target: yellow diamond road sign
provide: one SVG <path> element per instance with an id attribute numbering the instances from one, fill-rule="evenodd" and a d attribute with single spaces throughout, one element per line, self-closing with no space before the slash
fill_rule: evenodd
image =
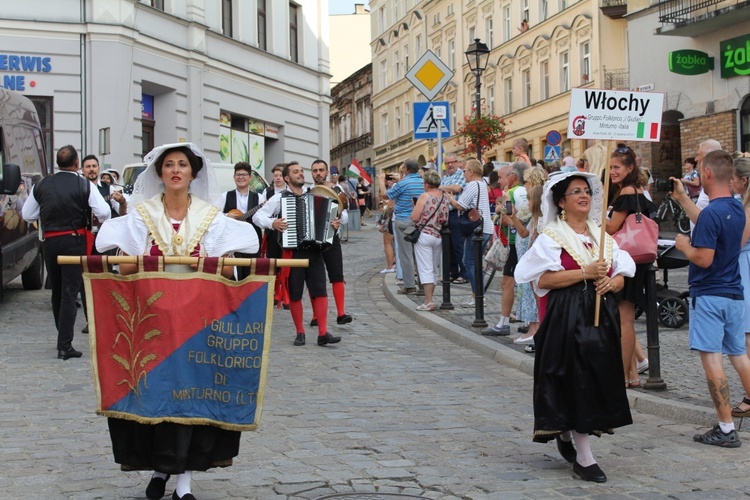
<path id="1" fill-rule="evenodd" d="M 450 80 L 455 73 L 443 63 L 432 51 L 428 50 L 406 74 L 406 78 L 430 101 L 441 92 L 444 87 Z"/>

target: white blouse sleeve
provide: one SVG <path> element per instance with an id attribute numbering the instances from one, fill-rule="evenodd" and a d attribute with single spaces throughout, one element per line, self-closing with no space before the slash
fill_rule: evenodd
<path id="1" fill-rule="evenodd" d="M 145 223 L 136 210 L 124 216 L 110 219 L 104 222 L 96 236 L 95 242 L 97 249 L 101 252 L 117 248 L 121 249 L 126 255 L 142 255 L 146 251 L 146 247 L 148 235 L 148 229 Z"/>
<path id="2" fill-rule="evenodd" d="M 560 245 L 551 238 L 545 234 L 540 234 L 534 243 L 520 259 L 515 269 L 514 276 L 517 283 L 524 283 L 531 282 L 535 291 L 539 297 L 544 296 L 550 291 L 547 289 L 542 289 L 538 287 L 538 280 L 545 272 L 552 271 L 559 271 L 564 270 L 560 257 L 562 249 Z"/>
<path id="3" fill-rule="evenodd" d="M 205 253 L 209 256 L 220 257 L 233 252 L 241 252 L 250 254 L 258 252 L 259 247 L 259 243 L 256 232 L 253 226 L 243 221 L 238 221 L 218 214 L 212 221 L 203 237 L 202 245 L 205 245 Z"/>
<path id="4" fill-rule="evenodd" d="M 633 277 L 635 274 L 635 264 L 631 256 L 626 252 L 621 250 L 617 245 L 613 238 L 613 269 L 612 276 L 620 274 L 626 277 Z"/>

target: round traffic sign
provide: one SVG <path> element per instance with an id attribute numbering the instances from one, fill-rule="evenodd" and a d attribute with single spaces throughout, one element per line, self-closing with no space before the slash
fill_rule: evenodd
<path id="1" fill-rule="evenodd" d="M 556 130 L 551 130 L 547 133 L 546 137 L 546 141 L 548 145 L 552 146 L 556 146 L 560 144 L 562 138 L 560 133 Z"/>

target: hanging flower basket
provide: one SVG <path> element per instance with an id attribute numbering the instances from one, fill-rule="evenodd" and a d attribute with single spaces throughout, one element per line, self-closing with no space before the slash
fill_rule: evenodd
<path id="1" fill-rule="evenodd" d="M 456 133 L 456 145 L 463 148 L 463 155 L 474 156 L 480 146 L 483 153 L 502 143 L 510 131 L 507 127 L 507 123 L 503 118 L 487 113 L 485 109 L 482 109 L 482 113 L 479 118 L 474 114 L 465 116 L 463 122 L 458 122 Z"/>

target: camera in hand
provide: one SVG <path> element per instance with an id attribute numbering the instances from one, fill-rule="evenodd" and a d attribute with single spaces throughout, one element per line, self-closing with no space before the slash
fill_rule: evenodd
<path id="1" fill-rule="evenodd" d="M 513 209 L 512 202 L 510 201 L 506 201 L 505 208 L 506 214 L 510 215 L 511 214 Z"/>
<path id="2" fill-rule="evenodd" d="M 657 192 L 674 192 L 673 186 L 674 188 L 672 181 L 668 179 L 656 179 L 654 183 L 655 188 Z"/>

